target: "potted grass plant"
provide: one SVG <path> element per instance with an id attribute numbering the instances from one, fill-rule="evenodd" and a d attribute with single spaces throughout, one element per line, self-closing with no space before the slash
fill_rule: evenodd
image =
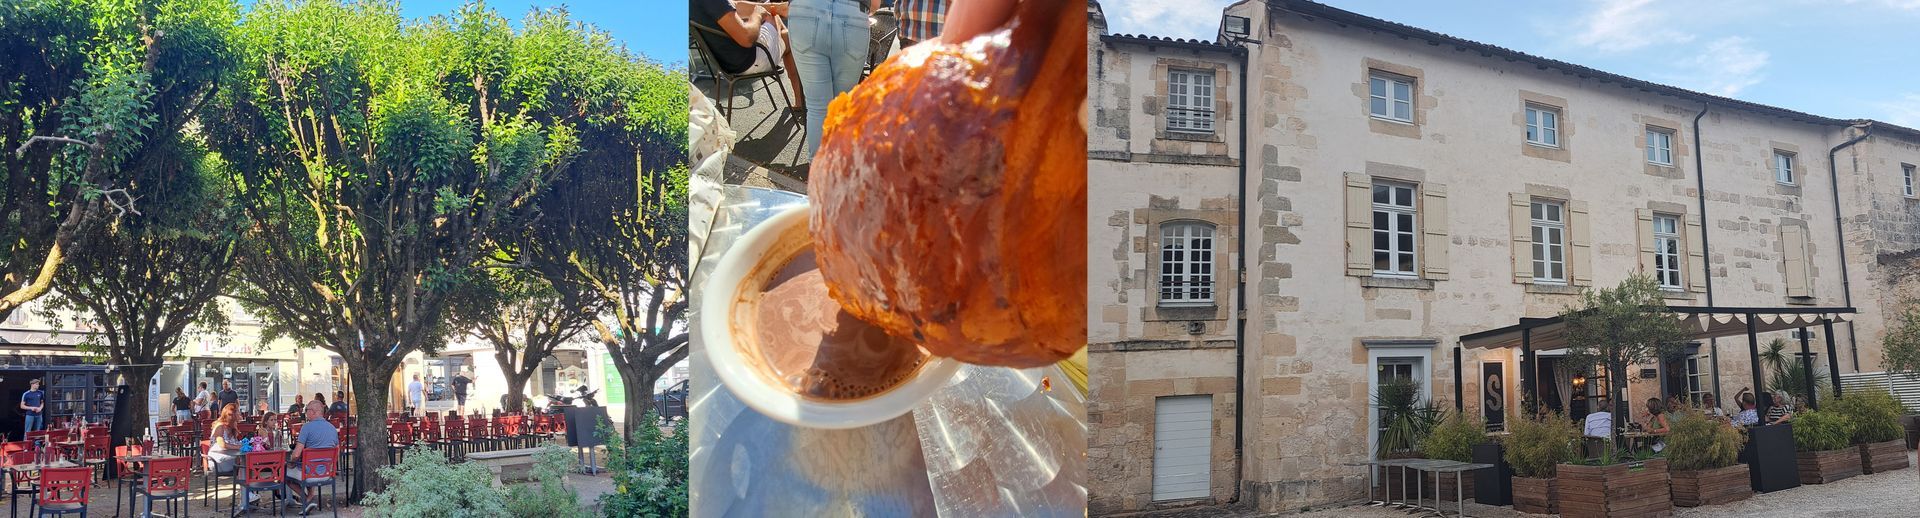
<path id="1" fill-rule="evenodd" d="M 1576 458 L 1574 443 L 1578 435 L 1571 421 L 1558 413 L 1537 416 L 1529 416 L 1509 422 L 1509 434 L 1503 442 L 1505 446 L 1504 458 L 1513 470 L 1512 497 L 1514 509 L 1521 512 L 1540 514 L 1558 513 L 1555 472 L 1562 463 Z"/>
<path id="2" fill-rule="evenodd" d="M 1743 432 L 1726 421 L 1708 416 L 1696 410 L 1687 410 L 1675 413 L 1667 439 L 1666 457 L 1669 465 L 1671 480 L 1671 497 L 1673 505 L 1683 507 L 1724 504 L 1749 498 L 1753 494 L 1748 467 L 1737 460 L 1739 452 L 1746 441 Z"/>
<path id="3" fill-rule="evenodd" d="M 1476 446 L 1490 441 L 1486 434 L 1484 421 L 1462 412 L 1449 412 L 1428 434 L 1421 444 L 1420 451 L 1428 458 L 1470 463 Z M 1474 494 L 1475 485 L 1473 473 L 1460 477 L 1450 475 L 1436 476 L 1427 487 L 1437 487 L 1437 495 Z M 1460 480 L 1456 488 L 1456 479 Z"/>
<path id="4" fill-rule="evenodd" d="M 1870 387 L 1849 393 L 1843 398 L 1832 399 L 1825 402 L 1826 408 L 1847 418 L 1853 426 L 1852 442 L 1858 447 L 1862 471 L 1864 475 L 1904 469 L 1909 464 L 1903 439 L 1904 427 L 1901 421 L 1905 410 L 1902 404 L 1885 390 L 1877 387 Z"/>
<path id="5" fill-rule="evenodd" d="M 1843 414 L 1829 408 L 1829 410 L 1797 412 L 1792 419 L 1792 433 L 1797 451 L 1796 458 L 1799 479 L 1802 484 L 1824 484 L 1861 474 L 1861 457 L 1853 442 L 1854 424 Z"/>

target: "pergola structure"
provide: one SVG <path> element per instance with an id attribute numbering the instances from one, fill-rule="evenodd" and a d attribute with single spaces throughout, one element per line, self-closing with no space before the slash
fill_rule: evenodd
<path id="1" fill-rule="evenodd" d="M 1856 311 L 1851 307 L 1705 307 L 1667 306 L 1656 311 L 1689 323 L 1689 341 L 1703 340 L 1745 334 L 1748 340 L 1753 380 L 1756 388 L 1758 415 L 1764 416 L 1773 402 L 1770 394 L 1762 389 L 1764 379 L 1759 360 L 1758 333 L 1791 329 L 1803 330 L 1814 325 L 1823 326 L 1831 378 L 1836 397 L 1842 393 L 1833 328 L 1834 322 L 1849 322 Z M 1518 347 L 1522 351 L 1521 386 L 1523 401 L 1536 391 L 1538 362 L 1537 351 L 1567 348 L 1566 329 L 1562 316 L 1544 318 L 1522 317 L 1517 324 L 1460 336 L 1460 344 L 1454 348 L 1454 386 L 1456 410 L 1464 410 L 1461 364 L 1463 348 L 1494 349 Z M 1814 396 L 1813 369 L 1808 335 L 1803 331 L 1800 335 L 1800 356 L 1809 393 L 1809 404 L 1817 409 L 1817 400 Z M 1712 360 L 1718 372 L 1717 356 Z"/>

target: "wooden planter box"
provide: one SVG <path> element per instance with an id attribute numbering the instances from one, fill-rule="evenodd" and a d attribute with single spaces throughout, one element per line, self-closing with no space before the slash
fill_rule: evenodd
<path id="1" fill-rule="evenodd" d="M 1513 507 L 1516 511 L 1535 514 L 1553 514 L 1559 512 L 1555 478 L 1529 478 L 1516 476 L 1511 478 Z"/>
<path id="2" fill-rule="evenodd" d="M 1669 517 L 1673 509 L 1667 460 L 1655 458 L 1641 463 L 1600 466 L 1561 464 L 1557 467 L 1557 493 L 1559 512 L 1565 518 L 1588 517 Z"/>
<path id="3" fill-rule="evenodd" d="M 1896 440 L 1877 443 L 1862 444 L 1858 445 L 1862 473 L 1870 474 L 1901 470 L 1909 466 L 1905 447 L 1902 440 Z"/>
<path id="4" fill-rule="evenodd" d="M 1846 449 L 1812 452 L 1798 452 L 1796 457 L 1798 477 L 1802 484 L 1820 484 L 1829 483 L 1862 474 L 1861 455 L 1856 447 Z"/>
<path id="5" fill-rule="evenodd" d="M 1752 496 L 1749 467 L 1743 463 L 1716 469 L 1671 472 L 1673 505 L 1680 507 L 1693 507 L 1707 505 L 1718 505 L 1746 499 Z"/>
<path id="6" fill-rule="evenodd" d="M 1456 479 L 1454 473 L 1424 473 L 1424 479 L 1425 487 L 1432 491 L 1438 491 L 1434 494 L 1443 496 L 1445 500 L 1452 501 L 1456 495 L 1463 495 L 1467 499 L 1476 499 L 1476 472 L 1465 472 L 1460 475 L 1460 492 L 1456 494 L 1455 483 Z"/>

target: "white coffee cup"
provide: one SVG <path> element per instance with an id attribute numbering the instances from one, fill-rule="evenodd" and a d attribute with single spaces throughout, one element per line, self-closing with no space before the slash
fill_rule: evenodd
<path id="1" fill-rule="evenodd" d="M 714 268 L 702 292 L 699 328 L 701 345 L 720 380 L 736 398 L 763 415 L 785 423 L 812 428 L 845 429 L 873 425 L 907 413 L 938 390 L 959 370 L 960 362 L 932 355 L 911 377 L 887 390 L 869 397 L 841 401 L 807 398 L 777 382 L 747 359 L 739 341 L 733 330 L 752 327 L 734 325 L 753 316 L 739 311 L 736 302 L 743 287 L 756 288 L 791 259 L 813 247 L 809 224 L 811 205 L 795 207 L 772 216 L 736 240 Z"/>

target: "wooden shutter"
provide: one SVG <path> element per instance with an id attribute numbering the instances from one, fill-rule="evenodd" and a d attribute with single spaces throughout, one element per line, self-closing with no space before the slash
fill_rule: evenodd
<path id="1" fill-rule="evenodd" d="M 1359 173 L 1346 173 L 1346 188 L 1347 274 L 1354 276 L 1371 276 L 1373 272 L 1371 178 L 1367 175 Z"/>
<path id="2" fill-rule="evenodd" d="M 1422 203 L 1420 214 L 1424 237 L 1421 249 L 1424 274 L 1423 278 L 1435 280 L 1445 280 L 1449 277 L 1448 262 L 1448 205 L 1446 191 L 1444 185 L 1434 184 L 1422 184 Z"/>
<path id="3" fill-rule="evenodd" d="M 1640 272 L 1646 275 L 1657 276 L 1656 258 L 1657 254 L 1657 244 L 1654 236 L 1653 213 L 1650 209 L 1635 209 L 1636 225 L 1636 230 L 1639 246 L 1639 257 Z"/>
<path id="4" fill-rule="evenodd" d="M 1568 249 L 1571 284 L 1575 286 L 1588 286 L 1592 284 L 1591 244 L 1588 209 L 1585 202 L 1569 200 L 1566 205 L 1568 216 L 1569 233 L 1571 237 Z"/>
<path id="5" fill-rule="evenodd" d="M 1804 227 L 1784 225 L 1780 226 L 1782 243 L 1783 260 L 1786 282 L 1787 297 L 1812 297 L 1808 279 L 1808 259 L 1806 255 L 1806 232 Z"/>
<path id="6" fill-rule="evenodd" d="M 1695 292 L 1706 292 L 1706 264 L 1702 247 L 1692 242 L 1696 240 L 1704 240 L 1704 228 L 1701 218 L 1697 215 L 1689 214 L 1684 216 L 1685 227 L 1684 232 L 1681 236 L 1681 245 L 1685 255 L 1683 262 L 1682 277 L 1687 280 L 1688 291 Z"/>
<path id="7" fill-rule="evenodd" d="M 1512 273 L 1514 282 L 1526 284 L 1533 282 L 1531 242 L 1531 220 L 1529 211 L 1531 199 L 1526 193 L 1510 193 L 1510 217 L 1512 258 Z"/>

